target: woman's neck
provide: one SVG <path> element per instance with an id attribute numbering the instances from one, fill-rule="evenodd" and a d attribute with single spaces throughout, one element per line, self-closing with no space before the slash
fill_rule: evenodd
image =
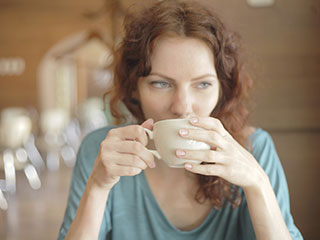
<path id="1" fill-rule="evenodd" d="M 171 186 L 175 186 L 174 189 L 179 189 L 189 194 L 191 193 L 194 197 L 195 192 L 198 188 L 197 178 L 195 174 L 189 172 L 183 168 L 174 168 L 168 167 L 166 163 L 163 161 L 155 158 L 156 168 L 147 168 L 144 172 L 147 179 L 150 185 L 155 183 L 159 186 L 157 188 L 167 189 Z M 146 148 L 151 149 L 155 149 L 154 142 L 150 140 Z"/>
<path id="2" fill-rule="evenodd" d="M 149 183 L 151 184 L 156 182 L 159 188 L 168 188 L 174 186 L 174 189 L 180 189 L 181 191 L 194 196 L 195 192 L 198 188 L 197 179 L 195 174 L 189 172 L 183 168 L 172 168 L 168 167 L 164 161 L 160 160 L 156 160 L 156 167 L 151 169 L 151 168 L 146 169 L 145 172 L 146 177 Z"/>

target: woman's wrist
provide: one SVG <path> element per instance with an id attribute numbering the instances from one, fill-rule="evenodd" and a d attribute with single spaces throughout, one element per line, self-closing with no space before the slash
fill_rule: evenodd
<path id="1" fill-rule="evenodd" d="M 290 239 L 290 235 L 287 227 L 284 221 L 278 202 L 271 184 L 268 176 L 264 171 L 258 179 L 256 183 L 243 189 L 246 197 L 251 218 L 254 228 L 257 239 Z"/>
<path id="2" fill-rule="evenodd" d="M 96 177 L 91 175 L 88 180 L 87 185 L 87 189 L 88 187 L 89 192 L 93 192 L 98 193 L 98 192 L 105 193 L 110 191 L 114 185 L 115 184 L 102 184 L 95 178 Z"/>
<path id="3" fill-rule="evenodd" d="M 120 178 L 119 176 L 118 179 L 114 179 L 114 181 L 111 180 L 107 181 L 108 177 L 107 179 L 106 172 L 104 171 L 104 167 L 100 160 L 98 159 L 97 159 L 94 166 L 91 174 L 89 178 L 87 183 L 87 187 L 89 187 L 95 190 L 96 191 L 110 191 L 115 184 Z"/>
<path id="4" fill-rule="evenodd" d="M 261 169 L 256 175 L 256 176 L 252 182 L 252 184 L 247 186 L 243 187 L 244 192 L 246 195 L 251 193 L 254 194 L 261 193 L 262 190 L 267 188 L 271 186 L 268 175 Z"/>
<path id="5" fill-rule="evenodd" d="M 110 189 L 100 187 L 91 175 L 88 180 L 87 184 L 81 199 L 74 219 L 71 225 L 68 233 L 65 239 L 97 239 L 103 216 Z"/>

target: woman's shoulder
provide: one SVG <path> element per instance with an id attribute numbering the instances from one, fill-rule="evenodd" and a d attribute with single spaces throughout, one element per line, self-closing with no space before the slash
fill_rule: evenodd
<path id="1" fill-rule="evenodd" d="M 274 143 L 272 138 L 270 134 L 265 130 L 261 128 L 256 128 L 254 132 L 252 132 L 249 139 L 250 139 L 250 144 L 251 152 L 256 159 L 262 166 L 271 164 L 278 163 L 279 161 Z"/>
<path id="2" fill-rule="evenodd" d="M 107 135 L 109 131 L 113 128 L 116 128 L 113 126 L 105 126 L 107 127 L 100 128 L 93 131 L 87 134 L 84 138 L 82 142 L 84 143 L 82 144 L 94 143 L 101 142 Z"/>
<path id="3" fill-rule="evenodd" d="M 86 146 L 89 145 L 95 145 L 101 143 L 106 137 L 108 133 L 111 129 L 117 128 L 120 126 L 107 126 L 100 128 L 93 131 L 89 133 L 84 137 L 82 141 L 82 145 Z"/>
<path id="4" fill-rule="evenodd" d="M 250 133 L 249 136 L 250 143 L 252 144 L 252 148 L 254 146 L 259 147 L 257 146 L 262 146 L 269 142 L 273 142 L 272 139 L 271 135 L 265 130 L 261 128 L 258 128 L 250 127 L 250 130 L 247 132 Z"/>
<path id="5" fill-rule="evenodd" d="M 273 143 L 272 138 L 269 133 L 265 130 L 261 128 L 257 127 L 249 126 L 243 130 L 244 137 L 249 140 L 249 145 L 251 149 L 255 149 L 263 147 L 267 143 Z"/>

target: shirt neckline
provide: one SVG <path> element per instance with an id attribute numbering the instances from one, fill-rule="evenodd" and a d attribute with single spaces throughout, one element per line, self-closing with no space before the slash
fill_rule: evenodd
<path id="1" fill-rule="evenodd" d="M 201 231 L 202 228 L 204 228 L 213 216 L 216 210 L 212 207 L 211 211 L 210 212 L 203 222 L 197 227 L 189 231 L 180 230 L 172 224 L 162 210 L 157 201 L 150 187 L 145 175 L 144 170 L 140 175 L 141 180 L 143 189 L 142 189 L 145 194 L 147 194 L 148 197 L 154 207 L 155 207 L 158 214 L 168 227 L 177 232 L 181 234 L 192 234 L 196 232 Z"/>

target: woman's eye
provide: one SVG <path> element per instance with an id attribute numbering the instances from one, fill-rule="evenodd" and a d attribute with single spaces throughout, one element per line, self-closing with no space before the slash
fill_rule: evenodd
<path id="1" fill-rule="evenodd" d="M 198 84 L 197 87 L 201 89 L 205 89 L 209 87 L 210 86 L 212 86 L 212 84 L 208 82 L 202 82 Z"/>
<path id="2" fill-rule="evenodd" d="M 164 81 L 152 81 L 151 84 L 153 87 L 158 88 L 165 88 L 169 87 L 169 83 Z"/>

